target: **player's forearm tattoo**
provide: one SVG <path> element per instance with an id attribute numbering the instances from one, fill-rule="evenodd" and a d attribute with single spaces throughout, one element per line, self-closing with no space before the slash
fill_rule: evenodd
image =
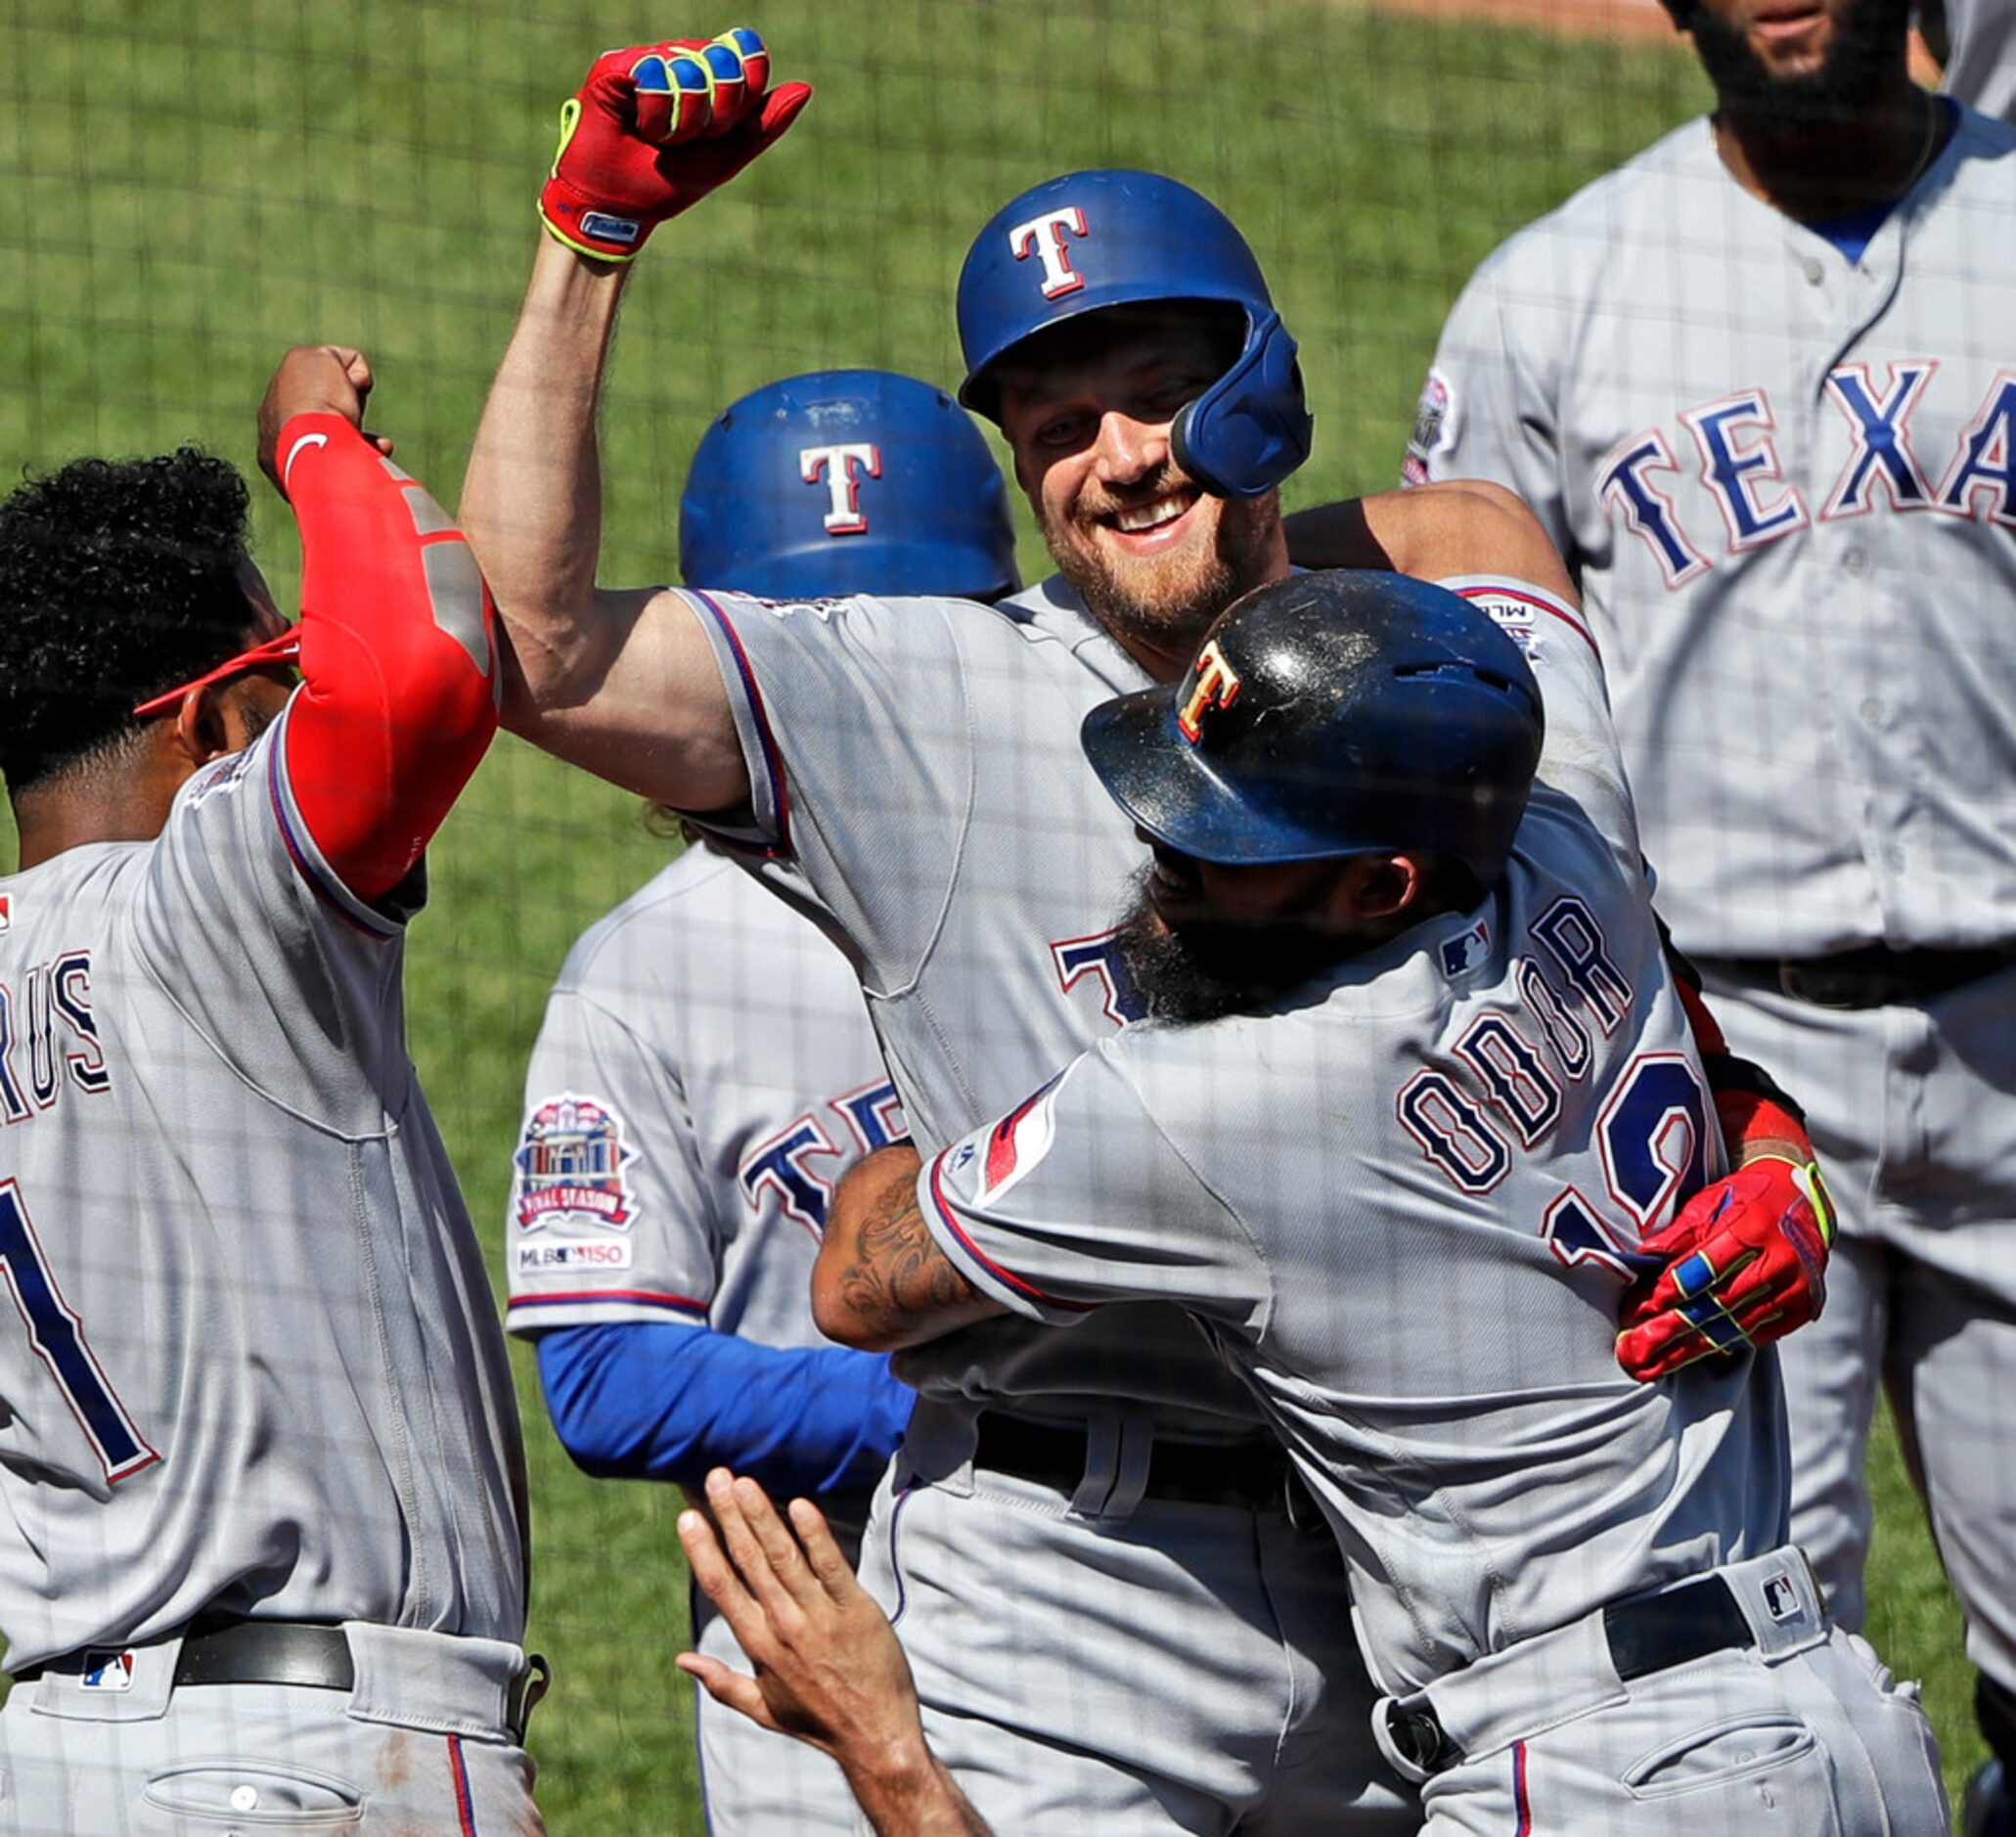
<path id="1" fill-rule="evenodd" d="M 882 1332 L 896 1332 L 970 1303 L 976 1291 L 935 1242 L 923 1219 L 913 1181 L 899 1178 L 875 1198 L 861 1223 L 854 1241 L 854 1257 L 841 1274 L 841 1294 L 857 1319 Z"/>

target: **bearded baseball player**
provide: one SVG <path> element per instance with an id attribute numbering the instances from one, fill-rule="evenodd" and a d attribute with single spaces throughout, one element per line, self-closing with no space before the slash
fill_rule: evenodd
<path id="1" fill-rule="evenodd" d="M 562 1443 L 589 1473 L 674 1481 L 696 1493 L 710 1468 L 728 1465 L 781 1494 L 816 1499 L 851 1561 L 873 1488 L 902 1437 L 916 1395 L 889 1374 L 888 1362 L 826 1343 L 809 1319 L 810 1273 L 834 1183 L 854 1158 L 903 1136 L 900 1111 L 852 969 L 833 941 L 714 847 L 695 845 L 582 938 L 560 974 L 527 1073 L 526 1114 L 508 1215 L 511 1330 L 534 1337 L 548 1406 Z M 784 380 L 736 402 L 711 424 L 693 460 L 680 509 L 681 574 L 782 600 L 854 592 L 941 594 L 988 602 L 1018 585 L 1005 485 L 980 431 L 947 394 L 909 377 L 839 370 Z M 855 1802 L 838 1769 L 818 1751 L 768 1732 L 701 1693 L 696 1720 L 708 1827 L 715 1834 L 855 1830 Z M 735 1635 L 694 1590 L 694 1645 L 724 1665 L 740 1662 Z"/>
<path id="2" fill-rule="evenodd" d="M 1830 0 L 1794 11 L 1759 0 L 1674 5 L 1718 90 L 1718 106 L 1515 237 L 1481 267 L 1450 316 L 1422 400 L 1409 476 L 1497 478 L 1534 505 L 1578 574 L 1610 674 L 1618 726 L 1665 911 L 1737 1050 L 1767 1065 L 1804 1098 L 1843 1208 L 1827 1314 L 1786 1355 L 1794 1442 L 1794 1536 L 1813 1557 L 1841 1625 L 1860 1627 L 1870 1513 L 1862 1465 L 1879 1377 L 1887 1381 L 1949 1577 L 1966 1610 L 1983 1726 L 2004 1769 L 2016 1761 L 2016 1441 L 2000 1400 L 2016 1388 L 2016 1111 L 2007 1100 L 2016 941 L 2003 889 L 2016 883 L 2016 633 L 2007 614 L 2016 587 L 2016 130 L 1914 88 L 1906 76 L 1904 0 Z M 1777 718 L 1787 661 L 1803 685 L 1796 721 Z"/>
<path id="3" fill-rule="evenodd" d="M 83 460 L 22 485 L 0 508 L 0 758 L 20 833 L 22 871 L 0 880 L 0 1107 L 10 1147 L 0 1187 L 0 1261 L 19 1321 L 0 1340 L 0 1623 L 14 1686 L 0 1717 L 6 1828 L 41 1834 L 294 1829 L 516 1833 L 541 1829 L 521 1736 L 527 1685 L 523 1462 L 511 1379 L 480 1254 L 406 1053 L 401 1014 L 403 937 L 425 895 L 421 853 L 495 733 L 499 668 L 487 594 L 468 548 L 434 501 L 357 430 L 370 369 L 355 352 L 326 347 L 289 353 L 260 410 L 260 460 L 297 515 L 304 555 L 300 624 L 287 626 L 246 550 L 246 490 L 233 469 L 193 449 L 129 463 Z"/>
<path id="4" fill-rule="evenodd" d="M 1310 428 L 1293 349 L 1244 240 L 1195 192 L 1151 174 L 1104 170 L 1050 181 L 1007 204 L 976 239 L 959 289 L 967 405 L 999 419 L 1062 576 L 988 611 L 939 601 L 762 602 L 705 590 L 597 592 L 594 402 L 629 257 L 651 230 L 738 171 L 788 127 L 807 97 L 802 85 L 767 91 L 767 54 L 743 33 L 609 54 L 590 74 L 545 198 L 549 229 L 473 453 L 462 510 L 524 665 L 506 718 L 534 741 L 762 851 L 848 941 L 912 1132 L 934 1150 L 958 1139 L 1139 1011 L 1113 931 L 1141 852 L 1077 752 L 1077 723 L 1099 700 L 1175 675 L 1230 599 L 1288 570 L 1275 488 L 1307 455 Z M 1002 1830 L 1259 1831 L 1412 1828 L 1419 1813 L 1368 1741 L 1369 1686 L 1349 1633 L 1343 1569 L 1252 1403 L 1180 1309 L 1150 1303 L 1069 1336 L 1003 1320 L 905 1364 L 922 1398 L 872 1510 L 863 1576 L 899 1621 L 935 1745 L 984 1815 Z M 1556 558 L 1513 500 L 1490 487 L 1366 499 L 1357 510 L 1364 560 L 1426 577 L 1506 575 L 1567 590 Z M 1659 1359 L 1743 1335 L 1708 1282 L 1664 1311 Z M 1810 1304 L 1797 1279 L 1769 1313 Z"/>
<path id="5" fill-rule="evenodd" d="M 1704 1832 L 1934 1833 L 1946 1815 L 1929 1722 L 1862 1641 L 1832 1629 L 1803 1555 L 1785 1541 L 1785 1433 L 1775 1356 L 1769 1349 L 1640 1386 L 1616 1369 L 1617 1307 L 1637 1246 L 1721 1161 L 1685 1008 L 1665 966 L 1592 644 L 1563 605 L 1485 592 L 1525 647 L 1457 595 L 1394 576 L 1327 572 L 1251 593 L 1212 630 L 1188 678 L 1114 699 L 1087 715 L 1082 741 L 1096 773 L 1155 852 L 1123 938 L 1138 994 L 1158 1024 L 1103 1041 L 1009 1111 L 919 1166 L 907 1145 L 869 1161 L 844 1187 L 818 1263 L 814 1311 L 826 1331 L 863 1347 L 905 1347 L 1006 1312 L 1085 1332 L 1114 1304 L 1172 1301 L 1193 1312 L 1265 1407 L 1346 1552 L 1359 1630 L 1383 1697 L 1374 1722 L 1395 1767 L 1423 1784 L 1424 1831 Z M 1395 1332 L 1396 1300 L 1428 1283 L 1457 1304 L 1462 1336 Z"/>

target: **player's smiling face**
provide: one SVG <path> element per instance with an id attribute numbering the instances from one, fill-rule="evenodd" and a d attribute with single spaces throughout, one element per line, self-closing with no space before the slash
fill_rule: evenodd
<path id="1" fill-rule="evenodd" d="M 1276 495 L 1245 503 L 1208 496 L 1177 464 L 1171 448 L 1171 426 L 1178 413 L 1222 374 L 1228 361 L 1224 338 L 1192 309 L 1128 309 L 1090 314 L 1033 339 L 1001 374 L 1002 421 L 1015 457 L 1017 476 L 1037 515 L 1053 559 L 1092 610 L 1154 674 L 1168 679 L 1181 668 L 1207 625 L 1239 594 L 1287 572 Z"/>

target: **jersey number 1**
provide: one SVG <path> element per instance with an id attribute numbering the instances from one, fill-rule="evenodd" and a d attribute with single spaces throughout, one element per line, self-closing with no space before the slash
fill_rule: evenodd
<path id="1" fill-rule="evenodd" d="M 30 1346 L 44 1364 L 95 1450 L 109 1482 L 115 1483 L 156 1462 L 160 1456 L 144 1440 L 107 1381 L 84 1338 L 79 1319 L 67 1306 L 45 1265 L 41 1246 L 14 1179 L 0 1180 L 0 1271 L 27 1328 Z"/>

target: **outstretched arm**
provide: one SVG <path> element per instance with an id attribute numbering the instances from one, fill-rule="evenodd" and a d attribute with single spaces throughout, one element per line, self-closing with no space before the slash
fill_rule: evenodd
<path id="1" fill-rule="evenodd" d="M 295 512 L 303 548 L 299 661 L 305 683 L 289 715 L 284 767 L 295 808 L 322 857 L 352 893 L 367 903 L 382 899 L 408 874 L 480 760 L 495 732 L 498 662 L 488 595 L 467 545 L 426 490 L 395 468 L 358 427 L 373 377 L 362 354 L 341 346 L 314 346 L 291 350 L 277 369 L 260 411 L 260 463 Z"/>
<path id="2" fill-rule="evenodd" d="M 540 746 L 654 801 L 704 812 L 743 801 L 747 780 L 713 654 L 687 600 L 661 589 L 597 590 L 602 492 L 595 414 L 629 261 L 651 229 L 730 179 L 787 128 L 811 94 L 802 84 L 768 91 L 768 56 L 753 33 L 739 29 L 711 42 L 676 41 L 605 55 L 563 113 L 562 145 L 541 203 L 547 224 L 519 320 L 488 399 L 463 488 L 462 521 L 491 582 L 515 658 L 506 682 L 505 724 Z"/>

